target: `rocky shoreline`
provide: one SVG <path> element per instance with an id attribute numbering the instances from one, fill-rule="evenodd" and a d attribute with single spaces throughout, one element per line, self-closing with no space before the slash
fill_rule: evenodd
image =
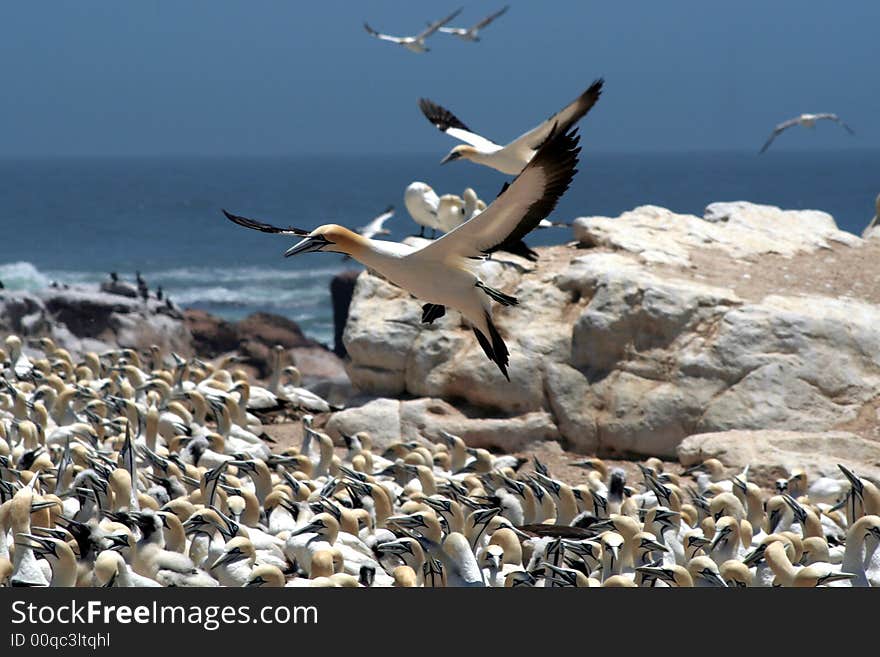
<path id="1" fill-rule="evenodd" d="M 556 440 L 566 452 L 624 458 L 655 456 L 688 464 L 712 455 L 731 467 L 760 461 L 770 479 L 797 464 L 809 469 L 811 476 L 834 475 L 838 461 L 851 464 L 866 478 L 880 478 L 880 240 L 839 231 L 831 215 L 816 211 L 788 211 L 742 202 L 710 204 L 702 217 L 676 214 L 663 208 L 645 205 L 617 217 L 581 217 L 574 222 L 574 242 L 538 249 L 538 263 L 499 253 L 481 265 L 486 282 L 519 298 L 519 306 L 494 309 L 497 323 L 511 349 L 510 384 L 485 361 L 469 330 L 454 311 L 430 325 L 420 324 L 421 303 L 369 272 L 344 274 L 332 283 L 337 342 L 332 349 L 307 338 L 289 319 L 260 313 L 232 323 L 197 310 L 182 311 L 152 299 L 145 301 L 86 287 L 54 288 L 38 293 L 0 291 L 0 335 L 15 333 L 30 338 L 49 337 L 75 355 L 119 346 L 145 350 L 155 343 L 164 351 L 210 358 L 238 352 L 256 380 L 269 377 L 271 347 L 282 344 L 302 372 L 305 385 L 348 408 L 318 420 L 333 438 L 367 429 L 379 445 L 450 431 L 475 446 L 518 453 L 537 443 Z"/>

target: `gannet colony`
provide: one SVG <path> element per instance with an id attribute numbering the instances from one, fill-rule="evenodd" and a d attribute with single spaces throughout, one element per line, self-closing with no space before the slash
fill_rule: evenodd
<path id="1" fill-rule="evenodd" d="M 501 587 L 880 586 L 880 488 L 842 465 L 839 477 L 810 480 L 800 471 L 764 490 L 750 480 L 748 470 L 730 473 L 717 459 L 709 459 L 685 471 L 653 458 L 639 464 L 638 476 L 594 457 L 577 462 L 586 475 L 578 485 L 563 480 L 542 462 L 470 448 L 456 435 L 414 436 L 377 452 L 367 431 L 344 437 L 344 445 L 335 445 L 308 410 L 316 403 L 275 374 L 264 388 L 248 378 L 231 357 L 213 364 L 152 350 L 145 354 L 126 349 L 86 354 L 80 361 L 45 338 L 26 356 L 17 335 L 5 340 L 0 400 L 0 582 L 6 586 L 201 587 L 386 587 L 486 586 Z M 302 444 L 273 453 L 265 442 L 264 426 L 281 416 L 303 424 Z"/>

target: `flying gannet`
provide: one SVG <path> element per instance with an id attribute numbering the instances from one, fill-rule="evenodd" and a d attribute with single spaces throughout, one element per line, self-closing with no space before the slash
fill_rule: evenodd
<path id="1" fill-rule="evenodd" d="M 245 227 L 265 232 L 299 236 L 303 239 L 285 252 L 285 256 L 314 252 L 334 252 L 347 254 L 425 302 L 422 319 L 429 322 L 442 316 L 448 307 L 459 311 L 472 327 L 482 349 L 508 379 L 509 351 L 493 322 L 490 300 L 506 305 L 515 305 L 519 302 L 513 297 L 491 287 L 480 279 L 475 264 L 507 241 L 521 238 L 551 213 L 560 197 L 567 189 L 576 171 L 579 137 L 575 130 L 569 133 L 557 132 L 547 139 L 525 169 L 482 213 L 438 239 L 420 248 L 397 242 L 369 240 L 341 226 L 333 224 L 323 225 L 309 232 L 298 228 L 281 228 L 224 212 L 231 221 Z"/>
<path id="2" fill-rule="evenodd" d="M 600 97 L 604 80 L 598 79 L 580 96 L 564 108 L 543 122 L 507 144 L 502 146 L 474 132 L 448 110 L 425 98 L 419 99 L 419 105 L 426 118 L 440 130 L 448 135 L 466 143 L 454 147 L 440 162 L 444 163 L 459 159 L 464 159 L 493 168 L 506 174 L 515 175 L 520 173 L 551 134 L 566 132 L 588 112 Z"/>
<path id="3" fill-rule="evenodd" d="M 480 30 L 486 27 L 495 20 L 502 15 L 510 8 L 507 4 L 503 8 L 491 14 L 469 28 L 444 27 L 440 27 L 439 31 L 445 33 L 452 34 L 466 41 L 476 42 L 480 40 L 478 34 Z"/>
<path id="4" fill-rule="evenodd" d="M 384 227 L 385 222 L 391 218 L 394 214 L 394 205 L 389 205 L 384 211 L 364 226 L 357 229 L 357 232 L 364 237 L 370 239 L 379 235 L 385 235 L 390 234 L 390 231 Z"/>
<path id="5" fill-rule="evenodd" d="M 400 45 L 413 52 L 418 53 L 426 52 L 430 50 L 425 44 L 425 40 L 436 32 L 443 26 L 452 20 L 463 10 L 460 8 L 446 17 L 433 23 L 430 23 L 426 29 L 420 33 L 414 36 L 399 37 L 383 34 L 373 29 L 370 25 L 365 22 L 364 27 L 369 34 L 381 40 L 388 41 Z"/>
<path id="6" fill-rule="evenodd" d="M 778 124 L 762 147 L 759 153 L 764 153 L 779 134 L 791 127 L 798 125 L 813 128 L 818 120 L 831 120 L 841 125 L 851 135 L 855 135 L 854 131 L 835 114 L 831 113 L 827 113 L 811 114 L 805 113 L 798 116 Z"/>

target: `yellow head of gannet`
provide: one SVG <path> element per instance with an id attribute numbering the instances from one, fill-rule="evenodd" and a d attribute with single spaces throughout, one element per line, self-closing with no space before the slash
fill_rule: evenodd
<path id="1" fill-rule="evenodd" d="M 417 577 L 414 569 L 407 565 L 403 565 L 395 568 L 392 572 L 392 577 L 394 581 L 393 587 L 416 587 L 418 583 Z"/>
<path id="2" fill-rule="evenodd" d="M 304 239 L 286 251 L 284 255 L 288 257 L 305 253 L 320 252 L 332 252 L 350 255 L 356 259 L 368 249 L 369 241 L 357 233 L 337 224 L 324 224 L 303 235 Z"/>
<path id="3" fill-rule="evenodd" d="M 285 586 L 285 577 L 282 571 L 276 565 L 259 565 L 252 569 L 247 581 L 244 586 L 249 587 L 277 588 Z"/>
<path id="4" fill-rule="evenodd" d="M 687 569 L 696 586 L 701 587 L 725 587 L 727 586 L 719 571 L 718 567 L 712 559 L 706 556 L 697 556 L 690 560 L 687 565 Z"/>

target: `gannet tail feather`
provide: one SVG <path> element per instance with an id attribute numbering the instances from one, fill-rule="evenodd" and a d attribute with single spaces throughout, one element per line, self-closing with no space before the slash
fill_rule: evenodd
<path id="1" fill-rule="evenodd" d="M 487 326 L 490 334 L 488 338 L 477 328 L 473 327 L 474 334 L 487 357 L 495 363 L 508 381 L 511 381 L 507 369 L 509 361 L 509 352 L 507 347 L 497 330 L 488 314 L 486 316 Z"/>
<path id="2" fill-rule="evenodd" d="M 505 306 L 511 306 L 518 305 L 518 301 L 517 298 L 506 294 L 479 281 L 475 285 L 482 290 L 491 298 L 497 302 Z"/>

